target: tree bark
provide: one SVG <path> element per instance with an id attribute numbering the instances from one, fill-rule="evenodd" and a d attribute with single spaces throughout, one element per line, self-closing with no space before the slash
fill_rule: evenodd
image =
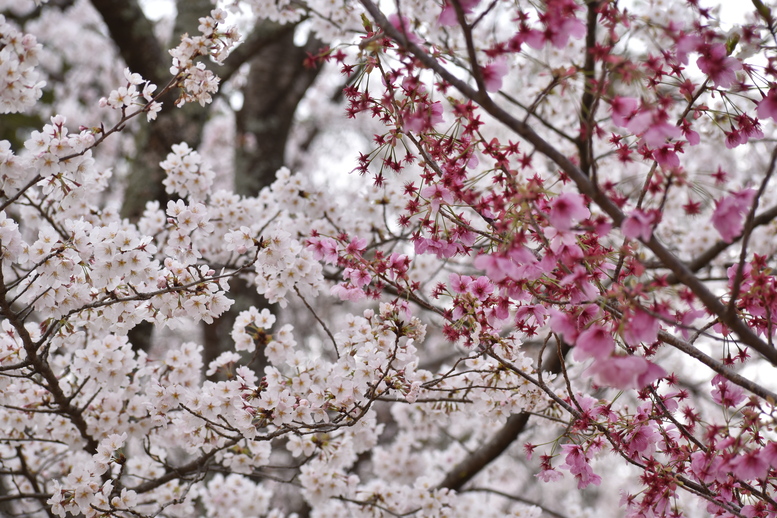
<path id="1" fill-rule="evenodd" d="M 293 31 L 288 31 L 260 50 L 252 60 L 244 95 L 244 103 L 236 118 L 238 141 L 235 160 L 236 175 L 235 180 L 237 194 L 255 196 L 261 188 L 274 182 L 276 172 L 285 162 L 285 148 L 297 106 L 317 76 L 319 69 L 305 68 L 304 63 L 307 51 L 314 52 L 322 45 L 313 39 L 304 47 L 295 47 Z"/>

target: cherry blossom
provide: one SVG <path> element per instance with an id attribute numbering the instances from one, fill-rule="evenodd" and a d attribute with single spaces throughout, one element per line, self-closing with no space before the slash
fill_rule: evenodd
<path id="1" fill-rule="evenodd" d="M 7 21 L 4 16 L 0 14 L 0 70 L 0 113 L 12 113 L 24 111 L 35 103 L 41 96 L 45 81 L 40 81 L 40 75 L 36 68 L 42 47 L 37 41 L 35 36 L 31 34 L 24 34 Z"/>
<path id="2" fill-rule="evenodd" d="M 747 189 L 722 198 L 716 203 L 716 207 L 712 217 L 712 223 L 715 228 L 720 234 L 724 241 L 730 242 L 741 233 L 744 225 L 744 218 L 756 193 L 755 189 Z"/>

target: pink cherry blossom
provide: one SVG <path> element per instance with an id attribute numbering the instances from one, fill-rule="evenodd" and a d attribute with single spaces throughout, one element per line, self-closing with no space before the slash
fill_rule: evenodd
<path id="1" fill-rule="evenodd" d="M 666 145 L 654 150 L 653 153 L 653 157 L 662 168 L 676 168 L 680 166 L 680 161 L 678 156 L 673 147 Z"/>
<path id="2" fill-rule="evenodd" d="M 569 230 L 572 226 L 573 222 L 579 221 L 590 217 L 590 212 L 585 205 L 583 197 L 579 194 L 565 193 L 554 198 L 550 205 L 549 222 L 556 228 L 560 230 Z"/>
<path id="3" fill-rule="evenodd" d="M 641 134 L 643 140 L 645 144 L 651 147 L 658 147 L 663 145 L 669 139 L 679 138 L 682 134 L 681 130 L 675 125 L 667 122 L 667 115 L 661 111 L 648 113 L 649 116 L 642 117 L 638 116 L 634 117 L 627 127 L 628 129 L 636 134 Z M 668 157 L 667 160 L 672 160 Z"/>
<path id="4" fill-rule="evenodd" d="M 312 238 L 309 242 L 308 247 L 312 250 L 315 257 L 319 260 L 323 259 L 330 263 L 336 262 L 337 256 L 337 244 L 332 238 Z"/>
<path id="5" fill-rule="evenodd" d="M 346 268 L 343 272 L 343 278 L 350 280 L 357 287 L 362 287 L 370 283 L 372 278 L 370 274 L 366 271 L 361 269 Z"/>
<path id="6" fill-rule="evenodd" d="M 548 309 L 549 317 L 549 324 L 554 331 L 556 333 L 560 335 L 569 343 L 575 343 L 579 335 L 579 331 L 576 323 L 569 315 L 554 308 Z"/>
<path id="7" fill-rule="evenodd" d="M 452 273 L 449 278 L 449 282 L 452 290 L 458 293 L 464 293 L 468 292 L 468 286 L 472 283 L 473 279 L 469 276 Z"/>
<path id="8" fill-rule="evenodd" d="M 655 225 L 655 215 L 651 213 L 649 214 L 640 209 L 636 209 L 621 223 L 621 230 L 627 239 L 640 239 L 645 242 L 649 242 L 652 235 L 653 226 Z"/>
<path id="9" fill-rule="evenodd" d="M 722 42 L 710 45 L 701 45 L 698 50 L 701 54 L 696 63 L 700 70 L 709 76 L 717 86 L 724 88 L 730 87 L 734 82 L 736 78 L 735 72 L 742 69 L 742 63 L 737 59 L 733 57 L 728 57 L 726 47 Z"/>
<path id="10" fill-rule="evenodd" d="M 543 470 L 536 474 L 536 477 L 540 480 L 544 482 L 554 482 L 559 480 L 563 478 L 563 474 L 555 469 L 546 469 L 548 470 Z"/>
<path id="11" fill-rule="evenodd" d="M 629 345 L 637 345 L 641 343 L 649 344 L 655 342 L 658 338 L 658 333 L 660 329 L 660 322 L 656 317 L 640 309 L 636 309 L 624 319 L 624 326 L 625 328 L 623 333 L 624 339 Z"/>
<path id="12" fill-rule="evenodd" d="M 498 282 L 506 278 L 517 278 L 519 274 L 518 265 L 510 259 L 505 257 L 501 257 L 491 254 L 489 255 L 481 255 L 476 258 L 473 263 L 475 267 L 486 271 L 486 276 L 495 282 Z"/>
<path id="13" fill-rule="evenodd" d="M 592 468 L 589 463 L 589 459 L 587 455 L 579 445 L 569 444 L 562 445 L 562 450 L 565 455 L 565 464 L 560 467 L 570 471 L 578 482 L 578 489 L 583 489 L 591 485 L 599 486 L 602 480 L 600 476 L 594 473 Z"/>
<path id="14" fill-rule="evenodd" d="M 472 294 L 480 300 L 483 301 L 494 291 L 494 286 L 489 278 L 485 276 L 480 276 L 467 286 L 468 292 Z"/>
<path id="15" fill-rule="evenodd" d="M 607 358 L 614 352 L 615 344 L 610 331 L 599 325 L 594 325 L 580 333 L 575 342 L 574 355 L 574 360 L 581 361 L 591 358 L 597 360 L 601 360 Z"/>
<path id="16" fill-rule="evenodd" d="M 624 390 L 642 388 L 647 385 L 666 375 L 666 371 L 661 367 L 650 362 L 639 356 L 623 356 L 615 355 L 596 362 L 585 371 L 594 377 L 594 381 L 599 385 L 612 387 Z"/>
<path id="17" fill-rule="evenodd" d="M 690 467 L 695 477 L 703 483 L 709 483 L 717 480 L 721 480 L 725 479 L 726 473 L 726 469 L 722 458 L 712 456 L 700 451 L 691 454 L 691 460 Z"/>
<path id="18" fill-rule="evenodd" d="M 741 388 L 731 383 L 719 375 L 712 379 L 713 388 L 711 391 L 711 395 L 714 401 L 719 404 L 728 407 L 738 407 L 746 398 L 744 392 Z"/>
<path id="19" fill-rule="evenodd" d="M 442 203 L 449 204 L 453 202 L 453 194 L 443 186 L 436 184 L 435 185 L 427 187 L 421 190 L 421 195 L 430 200 L 432 211 L 437 212 Z"/>
<path id="20" fill-rule="evenodd" d="M 725 140 L 727 149 L 732 149 L 738 146 L 747 142 L 746 136 L 737 130 L 733 130 L 725 134 L 727 135 Z"/>
<path id="21" fill-rule="evenodd" d="M 515 315 L 516 321 L 524 320 L 531 317 L 537 324 L 542 325 L 545 323 L 548 310 L 545 306 L 538 304 L 532 305 L 523 305 L 517 308 Z"/>
<path id="22" fill-rule="evenodd" d="M 688 64 L 688 54 L 697 50 L 703 42 L 702 37 L 697 34 L 683 32 L 677 41 L 676 48 L 676 56 L 679 63 Z"/>
<path id="23" fill-rule="evenodd" d="M 759 480 L 765 478 L 770 468 L 770 464 L 762 454 L 760 450 L 754 450 L 738 456 L 729 462 L 733 469 L 734 474 L 744 480 Z"/>
<path id="24" fill-rule="evenodd" d="M 777 88 L 771 87 L 765 97 L 758 103 L 757 112 L 758 117 L 762 119 L 772 118 L 773 120 L 777 120 Z"/>
<path id="25" fill-rule="evenodd" d="M 366 249 L 367 241 L 364 237 L 356 237 L 348 243 L 345 249 L 345 253 L 351 255 L 356 256 L 360 256 L 364 251 Z"/>
<path id="26" fill-rule="evenodd" d="M 498 92 L 502 87 L 503 79 L 508 72 L 508 67 L 506 59 L 503 56 L 495 60 L 491 63 L 485 66 L 481 67 L 481 72 L 485 86 L 487 91 L 492 92 Z"/>
<path id="27" fill-rule="evenodd" d="M 544 38 L 557 48 L 561 48 L 566 45 L 570 37 L 577 38 L 582 38 L 585 34 L 585 25 L 575 16 L 575 12 L 581 8 L 571 0 L 550 0 L 546 2 L 546 12 L 541 18 L 545 25 Z"/>
<path id="28" fill-rule="evenodd" d="M 612 122 L 618 126 L 626 128 L 631 118 L 636 115 L 639 104 L 639 100 L 635 98 L 623 97 L 617 96 L 619 97 L 614 97 L 610 103 L 612 114 Z"/>
<path id="29" fill-rule="evenodd" d="M 746 189 L 722 198 L 716 202 L 716 206 L 712 218 L 712 224 L 719 233 L 724 241 L 730 243 L 742 232 L 744 225 L 744 219 L 745 215 L 749 209 L 756 192 L 754 189 Z"/>
<path id="30" fill-rule="evenodd" d="M 405 129 L 411 131 L 418 133 L 431 130 L 438 124 L 444 123 L 443 112 L 443 108 L 441 102 L 435 102 L 428 105 L 422 105 L 417 111 L 405 114 L 404 121 Z"/>
<path id="31" fill-rule="evenodd" d="M 411 30 L 410 23 L 406 17 L 400 17 L 398 14 L 394 13 L 387 18 L 393 27 L 397 29 L 406 37 L 409 42 L 416 44 L 421 44 L 423 40 Z"/>
<path id="32" fill-rule="evenodd" d="M 440 25 L 448 27 L 457 25 L 458 21 L 455 8 L 448 0 L 444 4 L 443 9 L 438 18 L 438 22 Z M 462 0 L 464 1 L 459 1 L 462 11 L 466 14 L 470 14 L 479 4 L 481 0 Z"/>

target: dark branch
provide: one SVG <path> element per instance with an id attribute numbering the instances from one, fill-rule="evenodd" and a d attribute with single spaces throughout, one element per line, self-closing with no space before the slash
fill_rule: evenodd
<path id="1" fill-rule="evenodd" d="M 252 31 L 238 47 L 233 50 L 224 62 L 223 66 L 214 70 L 224 82 L 229 80 L 243 64 L 249 61 L 260 51 L 288 33 L 294 31 L 296 25 L 292 24 L 282 25 L 269 21 L 265 20 L 258 23 Z"/>
<path id="2" fill-rule="evenodd" d="M 590 0 L 587 5 L 587 27 L 585 61 L 582 72 L 584 77 L 584 91 L 581 99 L 580 120 L 580 133 L 577 143 L 580 160 L 580 168 L 585 174 L 590 176 L 590 170 L 592 163 L 592 156 L 591 137 L 595 123 L 593 118 L 595 101 L 595 68 L 596 64 L 594 50 L 596 44 L 597 12 L 599 5 L 598 0 Z"/>
<path id="3" fill-rule="evenodd" d="M 709 367 L 714 371 L 720 374 L 733 383 L 743 388 L 773 404 L 777 403 L 777 394 L 745 377 L 738 374 L 722 362 L 715 359 L 704 353 L 689 343 L 665 331 L 660 331 L 659 336 L 660 340 L 672 346 Z"/>
<path id="4" fill-rule="evenodd" d="M 742 239 L 744 232 L 734 238 L 731 243 L 726 243 L 725 241 L 719 240 L 698 256 L 688 263 L 688 269 L 694 273 L 709 265 L 718 255 Z M 757 215 L 753 220 L 753 228 L 768 224 L 777 218 L 777 205 Z M 667 277 L 668 284 L 677 284 L 680 280 L 673 274 Z"/>
<path id="5" fill-rule="evenodd" d="M 494 436 L 490 441 L 474 452 L 453 468 L 439 485 L 438 488 L 446 488 L 454 490 L 459 490 L 479 472 L 504 452 L 517 438 L 524 431 L 529 419 L 529 414 L 524 412 L 510 416 L 505 424 Z"/>
<path id="6" fill-rule="evenodd" d="M 129 488 L 140 494 L 150 491 L 159 487 L 170 481 L 187 477 L 187 476 L 203 472 L 216 454 L 225 449 L 237 444 L 238 440 L 229 440 L 226 444 L 219 448 L 215 448 L 190 462 L 182 466 L 176 468 L 172 467 L 168 468 L 165 473 L 159 477 L 140 484 L 134 487 Z"/>
<path id="7" fill-rule="evenodd" d="M 504 425 L 487 443 L 464 459 L 452 469 L 438 487 L 459 490 L 485 467 L 501 455 L 520 435 L 525 429 L 530 416 L 529 412 L 520 412 L 509 417 Z M 561 357 L 565 356 L 569 350 L 569 345 L 562 343 L 562 348 L 558 354 L 552 354 L 547 362 L 547 370 L 555 374 L 561 372 Z"/>

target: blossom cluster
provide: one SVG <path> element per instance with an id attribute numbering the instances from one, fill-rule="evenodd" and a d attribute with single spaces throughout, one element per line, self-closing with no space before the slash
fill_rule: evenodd
<path id="1" fill-rule="evenodd" d="M 38 55 L 41 49 L 34 35 L 22 33 L 0 14 L 0 113 L 13 113 L 23 111 L 36 103 L 41 96 L 45 82 L 40 80 L 40 74 L 35 68 L 38 63 Z"/>
<path id="2" fill-rule="evenodd" d="M 126 85 L 112 91 L 108 97 L 100 99 L 100 105 L 104 107 L 109 107 L 115 110 L 119 110 L 125 115 L 126 109 L 133 106 L 138 106 L 139 110 L 146 113 L 148 121 L 156 119 L 158 113 L 162 107 L 161 103 L 154 100 L 154 92 L 157 88 L 157 86 L 143 79 L 139 74 L 133 73 L 126 67 L 124 73 L 126 81 Z M 139 85 L 143 85 L 142 90 L 138 91 Z M 140 101 L 141 95 L 145 102 Z"/>
<path id="3" fill-rule="evenodd" d="M 188 102 L 198 102 L 202 107 L 212 101 L 212 95 L 218 90 L 219 78 L 206 68 L 204 63 L 194 61 L 198 56 L 208 56 L 217 63 L 221 63 L 226 57 L 239 38 L 236 28 L 231 26 L 224 30 L 222 28 L 226 20 L 226 11 L 219 9 L 214 9 L 209 16 L 200 18 L 198 29 L 202 36 L 183 36 L 179 45 L 170 51 L 173 61 L 170 71 L 176 78 L 183 89 L 175 105 L 179 107 Z"/>
<path id="4" fill-rule="evenodd" d="M 213 183 L 215 173 L 205 164 L 197 151 L 193 150 L 185 143 L 181 143 L 172 147 L 172 151 L 160 165 L 165 170 L 166 176 L 163 182 L 166 190 L 170 194 L 177 194 L 197 201 L 205 199 Z"/>

